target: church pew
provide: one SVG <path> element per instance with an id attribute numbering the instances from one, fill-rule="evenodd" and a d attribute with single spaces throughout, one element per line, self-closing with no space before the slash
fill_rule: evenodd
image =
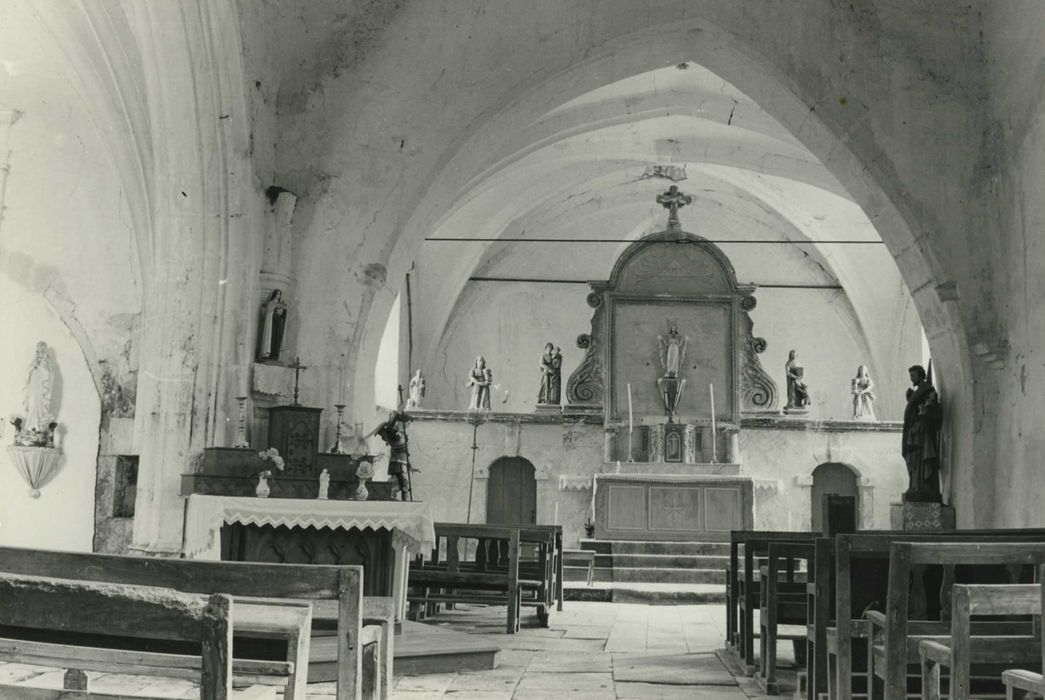
<path id="1" fill-rule="evenodd" d="M 552 605 L 562 610 L 562 527 L 557 525 L 536 525 L 514 526 L 478 524 L 434 523 L 437 543 L 429 560 L 412 566 L 410 576 L 412 614 L 417 615 L 439 603 L 450 605 L 460 602 L 491 604 L 506 604 L 513 598 L 515 605 L 509 605 L 508 626 L 512 627 L 512 609 L 518 609 L 521 605 L 536 606 L 540 624 L 547 626 Z M 519 540 L 518 553 L 513 557 L 510 552 L 509 533 L 518 532 Z M 533 545 L 536 557 L 529 560 L 522 556 L 523 545 Z M 516 572 L 516 594 L 510 594 L 512 571 Z M 461 543 L 469 545 L 462 560 L 460 549 Z M 518 615 L 516 611 L 514 625 L 518 628 Z"/>
<path id="2" fill-rule="evenodd" d="M 887 598 L 884 612 L 868 611 L 868 697 L 875 697 L 878 677 L 883 683 L 881 696 L 888 700 L 903 700 L 907 693 L 908 664 L 918 663 L 917 645 L 923 637 L 946 635 L 949 623 L 929 620 L 912 605 L 912 591 L 918 591 L 918 576 L 912 576 L 921 567 L 937 566 L 949 571 L 960 565 L 1010 571 L 1010 578 L 1021 566 L 1045 564 L 1045 541 L 970 541 L 941 542 L 893 542 L 890 549 Z M 945 575 L 940 589 L 941 595 L 948 595 L 954 578 Z M 998 623 L 1000 628 L 991 632 L 1010 634 L 1014 623 Z"/>
<path id="3" fill-rule="evenodd" d="M 412 614 L 419 615 L 422 611 L 439 603 L 450 605 L 460 602 L 491 604 L 507 604 L 511 594 L 516 603 L 509 606 L 509 616 L 522 605 L 535 606 L 541 624 L 547 626 L 552 605 L 562 611 L 562 527 L 557 525 L 536 525 L 514 526 L 478 524 L 434 523 L 437 543 L 429 560 L 413 566 L 410 575 Z M 508 532 L 518 532 L 520 546 L 514 558 L 510 553 Z M 532 545 L 536 556 L 530 560 L 523 556 L 523 545 Z M 516 594 L 510 593 L 512 572 L 516 572 Z M 459 549 L 462 542 L 468 546 L 463 560 Z M 514 626 L 518 628 L 518 616 L 516 612 Z"/>
<path id="4" fill-rule="evenodd" d="M 730 563 L 727 572 L 727 637 L 735 654 L 748 675 L 752 675 L 756 669 L 754 662 L 754 640 L 755 636 L 754 613 L 760 606 L 761 585 L 758 578 L 761 561 L 767 554 L 770 542 L 810 542 L 817 534 L 809 532 L 765 531 L 731 531 Z M 743 549 L 743 567 L 740 566 L 740 549 Z"/>
<path id="5" fill-rule="evenodd" d="M 776 677 L 776 646 L 780 638 L 778 634 L 779 624 L 807 626 L 807 583 L 816 579 L 811 566 L 815 551 L 813 542 L 770 542 L 765 565 L 760 568 L 760 645 L 759 668 L 755 679 L 767 694 L 778 694 L 780 689 Z M 796 580 L 795 574 L 798 562 L 805 562 L 806 575 L 805 580 Z M 807 635 L 804 630 L 801 635 L 787 638 L 801 640 L 803 652 Z"/>
<path id="6" fill-rule="evenodd" d="M 392 604 L 387 598 L 363 598 L 363 569 L 358 566 L 301 565 L 191 560 L 34 550 L 0 547 L 0 572 L 109 583 L 170 588 L 180 592 L 201 595 L 224 593 L 249 602 L 270 605 L 278 601 L 310 602 L 322 608 L 328 602 L 337 607 L 328 614 L 317 611 L 314 619 L 335 625 L 338 632 L 338 660 L 337 697 L 341 700 L 351 700 L 365 696 L 386 697 L 392 680 L 393 631 Z M 289 698 L 296 693 L 302 698 L 307 675 L 301 674 L 297 687 L 291 686 Z M 240 621 L 233 617 L 234 630 L 240 632 Z M 307 667 L 307 654 L 297 663 Z"/>
<path id="7" fill-rule="evenodd" d="M 202 700 L 226 700 L 232 693 L 233 674 L 232 649 L 232 617 L 235 605 L 228 595 L 214 594 L 204 599 L 165 588 L 90 582 L 0 573 L 0 623 L 6 631 L 13 628 L 51 634 L 68 643 L 51 643 L 7 637 L 0 639 L 0 660 L 65 669 L 87 669 L 113 673 L 199 679 Z M 197 651 L 191 655 L 143 652 L 91 644 L 87 639 L 112 634 L 191 644 Z M 100 697 L 87 689 L 85 674 L 66 672 L 64 698 Z M 254 663 L 255 670 L 267 674 L 289 670 L 286 664 Z M 4 697 L 26 697 L 25 688 L 5 685 L 0 692 Z"/>
<path id="8" fill-rule="evenodd" d="M 1006 688 L 1006 700 L 1029 700 L 1034 697 L 1041 698 L 1045 697 L 1045 643 L 1039 638 L 1041 654 L 1037 660 L 1041 673 L 1023 669 L 1009 669 L 1002 672 L 1002 681 Z M 1045 613 L 1045 567 L 1040 567 L 1038 575 L 1039 614 Z M 1039 634 L 1041 633 L 1043 620 L 1039 616 Z"/>
<path id="9" fill-rule="evenodd" d="M 1027 630 L 1031 634 L 979 636 L 972 633 L 972 618 L 976 616 L 1041 615 L 1041 584 L 955 584 L 952 589 L 952 610 L 949 637 L 921 641 L 918 646 L 921 663 L 922 697 L 928 700 L 940 700 L 942 669 L 950 669 L 950 700 L 970 700 L 973 667 L 985 664 L 1013 666 L 1019 664 L 1029 665 L 1041 659 L 1041 640 L 1034 629 Z"/>
<path id="10" fill-rule="evenodd" d="M 854 658 L 864 659 L 867 655 L 854 656 L 854 640 L 865 640 L 867 636 L 867 622 L 864 618 L 865 610 L 884 607 L 888 588 L 889 554 L 891 544 L 898 541 L 919 542 L 974 541 L 1045 541 L 1045 530 L 1016 529 L 1012 530 L 969 530 L 937 532 L 875 531 L 838 535 L 834 541 L 834 554 L 821 550 L 821 565 L 829 565 L 833 584 L 833 599 L 822 598 L 814 603 L 814 629 L 809 635 L 824 639 L 820 649 L 814 642 L 812 671 L 809 675 L 809 698 L 824 690 L 824 681 L 832 700 L 839 698 L 846 700 L 853 696 Z M 924 590 L 919 587 L 916 591 L 915 610 L 923 610 L 928 603 Z M 833 625 L 819 622 L 834 608 Z M 817 663 L 821 663 L 827 674 L 817 670 Z"/>

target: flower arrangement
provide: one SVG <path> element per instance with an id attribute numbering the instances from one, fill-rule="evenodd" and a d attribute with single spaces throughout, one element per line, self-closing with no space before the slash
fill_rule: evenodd
<path id="1" fill-rule="evenodd" d="M 264 461 L 271 462 L 277 471 L 283 471 L 285 463 L 283 459 L 279 454 L 276 448 L 271 447 L 266 450 L 258 452 L 258 456 Z M 271 477 L 271 470 L 266 470 L 264 473 L 266 477 Z"/>
<path id="2" fill-rule="evenodd" d="M 356 477 L 361 481 L 365 481 L 372 478 L 374 475 L 374 468 L 372 463 L 368 461 L 361 461 L 358 466 L 356 472 Z"/>

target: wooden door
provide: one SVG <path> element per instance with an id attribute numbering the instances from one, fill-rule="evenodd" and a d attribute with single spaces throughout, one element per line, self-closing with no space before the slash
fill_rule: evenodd
<path id="1" fill-rule="evenodd" d="M 856 474 L 845 465 L 838 463 L 825 463 L 816 467 L 812 474 L 813 482 L 811 493 L 811 531 L 816 532 L 821 532 L 823 528 L 823 496 L 829 494 L 854 497 L 856 501 L 856 512 L 860 513 L 859 492 Z"/>
<path id="2" fill-rule="evenodd" d="M 487 499 L 487 524 L 499 524 L 523 525 L 536 523 L 536 493 L 535 468 L 527 459 L 516 457 L 501 457 L 490 466 L 489 473 Z"/>

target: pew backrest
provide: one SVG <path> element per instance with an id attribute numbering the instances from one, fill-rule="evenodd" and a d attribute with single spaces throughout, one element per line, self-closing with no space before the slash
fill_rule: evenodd
<path id="1" fill-rule="evenodd" d="M 136 637 L 197 643 L 201 650 L 200 697 L 210 700 L 224 700 L 231 694 L 232 682 L 231 646 L 232 640 L 231 616 L 234 604 L 229 596 L 217 594 L 204 599 L 169 589 L 0 573 L 0 625 L 53 632 Z M 127 654 L 118 650 L 111 650 L 113 657 Z M 16 641 L 13 653 L 18 654 Z"/>
<path id="2" fill-rule="evenodd" d="M 385 601 L 375 600 L 370 603 L 371 611 L 364 610 L 363 585 L 363 570 L 361 566 L 300 565 L 162 558 L 38 550 L 0 547 L 0 573 L 43 576 L 52 578 L 166 588 L 185 593 L 201 595 L 220 593 L 246 598 L 285 599 L 337 602 L 338 656 L 338 679 L 339 697 L 354 697 L 361 682 L 363 669 L 360 642 L 364 620 L 370 615 L 385 622 L 385 633 L 391 633 L 385 618 L 389 612 Z"/>
<path id="3" fill-rule="evenodd" d="M 1045 541 L 1036 541 L 895 542 L 890 545 L 888 590 L 885 614 L 885 692 L 887 698 L 903 697 L 906 691 L 906 668 L 908 653 L 908 632 L 910 604 L 909 592 L 912 568 L 921 565 L 939 565 L 945 567 L 963 565 L 997 565 L 1001 566 L 1032 565 L 1036 568 L 1045 563 Z"/>

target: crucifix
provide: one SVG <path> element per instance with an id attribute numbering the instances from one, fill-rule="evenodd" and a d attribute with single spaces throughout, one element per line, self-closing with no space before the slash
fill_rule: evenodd
<path id="1" fill-rule="evenodd" d="M 677 186 L 673 184 L 669 188 L 665 193 L 657 195 L 656 201 L 669 211 L 668 226 L 669 229 L 676 229 L 680 227 L 680 222 L 678 216 L 678 209 L 682 207 L 693 203 L 693 197 L 679 191 Z"/>
<path id="2" fill-rule="evenodd" d="M 295 357 L 294 362 L 288 366 L 295 370 L 295 380 L 293 400 L 293 405 L 300 405 L 298 400 L 299 394 L 299 382 L 300 372 L 305 370 L 308 368 L 300 364 L 300 357 Z"/>

